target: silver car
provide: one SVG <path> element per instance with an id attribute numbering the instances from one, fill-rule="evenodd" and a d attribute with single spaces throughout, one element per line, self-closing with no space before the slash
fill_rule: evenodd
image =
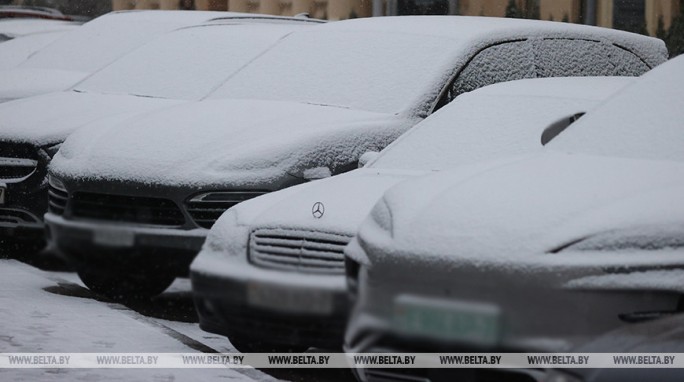
<path id="1" fill-rule="evenodd" d="M 565 351 L 622 324 L 643 321 L 679 311 L 682 285 L 684 204 L 680 203 L 684 186 L 684 113 L 680 103 L 684 93 L 684 56 L 661 65 L 576 122 L 538 154 L 501 165 L 493 165 L 486 173 L 476 174 L 455 170 L 397 186 L 384 194 L 345 251 L 349 260 L 348 275 L 356 303 L 345 337 L 346 349 L 352 352 L 397 351 L 459 351 L 478 350 L 515 351 Z M 363 380 L 372 377 L 371 371 L 358 371 Z"/>

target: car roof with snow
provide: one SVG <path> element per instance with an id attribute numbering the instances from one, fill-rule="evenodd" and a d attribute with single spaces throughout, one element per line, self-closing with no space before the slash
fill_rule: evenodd
<path id="1" fill-rule="evenodd" d="M 60 30 L 37 33 L 10 40 L 0 44 L 0 71 L 11 68 L 26 60 L 32 54 L 53 42 L 69 30 Z"/>
<path id="2" fill-rule="evenodd" d="M 298 29 L 312 26 L 319 21 L 300 18 L 272 17 L 246 17 L 240 15 L 218 18 L 206 23 L 181 28 L 159 36 L 115 61 L 74 86 L 74 91 L 113 94 L 126 94 L 147 97 L 193 100 L 205 96 L 236 72 L 289 33 Z"/>
<path id="3" fill-rule="evenodd" d="M 533 71 L 534 66 L 543 67 L 543 73 L 535 72 L 520 74 L 521 78 L 578 75 L 637 75 L 666 60 L 667 52 L 662 41 L 649 37 L 603 28 L 554 22 L 478 17 L 444 16 L 404 16 L 346 20 L 317 26 L 313 29 L 294 33 L 235 76 L 209 98 L 230 98 L 284 100 L 388 113 L 426 116 L 433 108 L 449 79 L 458 76 L 458 80 L 468 77 L 468 83 L 457 83 L 457 94 L 499 81 L 490 77 L 510 60 L 522 60 Z M 475 55 L 483 60 L 480 70 L 472 67 L 466 76 L 460 72 Z M 507 60 L 489 59 L 482 54 L 489 49 L 510 49 L 510 52 L 497 52 L 497 57 L 507 57 Z M 612 55 L 615 62 L 594 62 L 590 65 L 578 65 L 598 57 L 609 60 Z M 598 43 L 611 52 L 596 51 Z M 568 39 L 580 42 L 570 45 Z"/>

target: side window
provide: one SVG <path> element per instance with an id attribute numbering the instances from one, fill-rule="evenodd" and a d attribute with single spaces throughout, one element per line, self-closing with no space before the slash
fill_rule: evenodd
<path id="1" fill-rule="evenodd" d="M 539 77 L 576 76 L 638 76 L 649 70 L 648 66 L 638 57 L 632 53 L 609 43 L 588 40 L 570 39 L 546 39 L 531 41 L 534 49 Z"/>
<path id="2" fill-rule="evenodd" d="M 451 96 L 448 101 L 461 94 L 489 85 L 502 82 L 535 77 L 534 54 L 528 41 L 515 41 L 489 47 L 477 54 L 461 71 L 450 89 Z"/>

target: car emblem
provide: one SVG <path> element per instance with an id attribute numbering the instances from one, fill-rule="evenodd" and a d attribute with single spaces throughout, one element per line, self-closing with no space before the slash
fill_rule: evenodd
<path id="1" fill-rule="evenodd" d="M 323 203 L 319 202 L 317 202 L 313 205 L 312 210 L 312 214 L 314 218 L 318 219 L 322 218 L 325 212 L 325 208 Z"/>

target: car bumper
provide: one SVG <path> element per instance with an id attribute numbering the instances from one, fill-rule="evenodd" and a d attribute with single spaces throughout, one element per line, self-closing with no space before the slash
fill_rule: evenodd
<path id="1" fill-rule="evenodd" d="M 67 220 L 60 216 L 48 212 L 45 216 L 49 238 L 55 243 L 58 249 L 66 258 L 77 266 L 83 266 L 95 268 L 116 267 L 126 267 L 140 265 L 149 265 L 173 272 L 180 276 L 187 275 L 190 264 L 201 248 L 205 240 L 208 230 L 202 229 L 188 230 L 139 226 L 97 222 Z"/>
<path id="2" fill-rule="evenodd" d="M 345 281 L 343 275 L 315 275 L 295 273 L 287 273 L 255 267 L 248 263 L 222 261 L 220 266 L 212 267 L 221 271 L 193 270 L 191 276 L 195 303 L 200 319 L 200 326 L 203 330 L 227 336 L 253 339 L 267 342 L 291 345 L 302 345 L 328 349 L 340 349 L 348 313 L 348 297 L 346 292 Z M 264 291 L 277 294 L 265 299 L 256 296 Z M 307 293 L 313 293 L 315 301 L 311 300 L 309 304 L 302 304 L 307 298 Z M 263 291 L 254 293 L 255 288 Z"/>

